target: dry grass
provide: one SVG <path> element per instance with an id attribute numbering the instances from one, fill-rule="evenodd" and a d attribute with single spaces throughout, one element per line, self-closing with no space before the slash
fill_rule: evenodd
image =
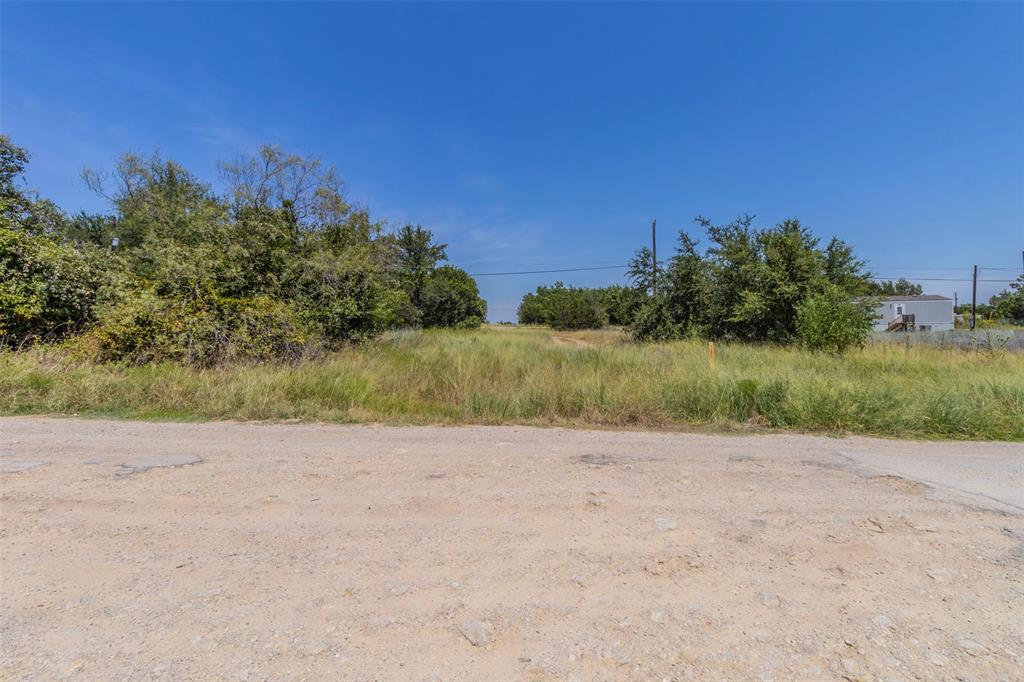
<path id="1" fill-rule="evenodd" d="M 636 346 L 615 330 L 556 334 L 545 329 L 486 327 L 477 331 L 395 332 L 378 343 L 339 352 L 323 362 L 289 366 L 236 366 L 200 371 L 169 364 L 140 367 L 74 364 L 58 348 L 0 355 L 0 413 L 81 414 L 164 419 L 290 419 L 402 423 L 557 424 L 649 428 L 777 429 L 873 434 L 899 437 L 1024 440 L 1024 354 L 972 353 L 917 347 L 910 349 L 874 346 L 839 357 L 780 347 L 719 344 L 715 370 L 708 367 L 706 342 L 694 341 Z M 556 343 L 554 336 L 575 341 Z"/>

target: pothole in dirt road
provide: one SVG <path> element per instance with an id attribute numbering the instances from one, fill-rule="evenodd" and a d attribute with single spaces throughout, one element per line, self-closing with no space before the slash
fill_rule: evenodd
<path id="1" fill-rule="evenodd" d="M 822 460 L 801 460 L 800 464 L 804 466 L 818 468 L 828 470 L 843 470 L 847 468 L 842 463 Z"/>
<path id="2" fill-rule="evenodd" d="M 587 453 L 574 458 L 575 462 L 592 466 L 609 466 L 613 465 L 629 467 L 639 463 L 661 461 L 665 458 L 647 454 L 622 454 L 614 456 L 602 453 Z"/>
<path id="3" fill-rule="evenodd" d="M 202 463 L 204 461 L 198 455 L 185 453 L 166 454 L 146 456 L 129 460 L 121 464 L 115 475 L 120 476 L 126 476 L 156 468 L 171 467 L 177 467 Z"/>
<path id="4" fill-rule="evenodd" d="M 870 482 L 887 486 L 911 493 L 924 493 L 928 488 L 928 486 L 920 482 L 889 474 L 881 475 L 869 475 L 864 477 Z"/>
<path id="5" fill-rule="evenodd" d="M 0 461 L 0 473 L 17 473 L 23 471 L 31 470 L 39 467 L 46 463 L 39 461 L 18 461 L 5 459 Z"/>
<path id="6" fill-rule="evenodd" d="M 584 454 L 575 458 L 576 462 L 593 466 L 608 466 L 616 463 L 616 460 L 608 455 L 604 454 Z"/>
<path id="7" fill-rule="evenodd" d="M 733 456 L 726 457 L 726 462 L 733 464 L 744 464 L 760 468 L 764 468 L 765 465 L 762 462 L 760 458 L 748 455 L 737 455 Z"/>

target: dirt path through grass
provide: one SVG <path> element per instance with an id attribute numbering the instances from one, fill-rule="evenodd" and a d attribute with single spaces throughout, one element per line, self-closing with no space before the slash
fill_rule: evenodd
<path id="1" fill-rule="evenodd" d="M 552 340 L 556 346 L 575 348 L 591 348 L 596 347 L 591 343 L 582 339 L 570 337 L 553 335 Z"/>

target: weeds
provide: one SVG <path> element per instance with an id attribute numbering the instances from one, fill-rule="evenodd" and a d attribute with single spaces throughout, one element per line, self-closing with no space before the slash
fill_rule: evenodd
<path id="1" fill-rule="evenodd" d="M 478 330 L 435 330 L 389 334 L 379 342 L 333 354 L 323 360 L 292 365 L 240 365 L 201 370 L 168 363 L 138 367 L 74 363 L 52 348 L 0 353 L 0 412 L 7 414 L 86 414 L 151 419 L 299 419 L 350 422 L 586 425 L 637 428 L 783 429 L 924 438 L 1024 440 L 1024 355 L 1012 353 L 987 354 L 922 347 L 902 348 L 874 345 L 839 356 L 784 347 L 719 344 L 716 370 L 709 369 L 705 342 L 687 341 L 642 345 L 630 343 L 618 332 L 583 332 L 570 335 L 584 344 L 558 344 L 546 329 L 489 327 Z"/>

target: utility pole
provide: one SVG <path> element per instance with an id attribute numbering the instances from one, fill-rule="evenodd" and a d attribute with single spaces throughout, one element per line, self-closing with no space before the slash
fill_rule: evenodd
<path id="1" fill-rule="evenodd" d="M 972 296 L 970 329 L 975 330 L 976 318 L 977 288 L 978 266 L 974 264 L 973 271 Z"/>
<path id="2" fill-rule="evenodd" d="M 656 238 L 656 219 L 652 221 L 652 291 L 653 295 L 657 296 L 657 261 Z"/>

